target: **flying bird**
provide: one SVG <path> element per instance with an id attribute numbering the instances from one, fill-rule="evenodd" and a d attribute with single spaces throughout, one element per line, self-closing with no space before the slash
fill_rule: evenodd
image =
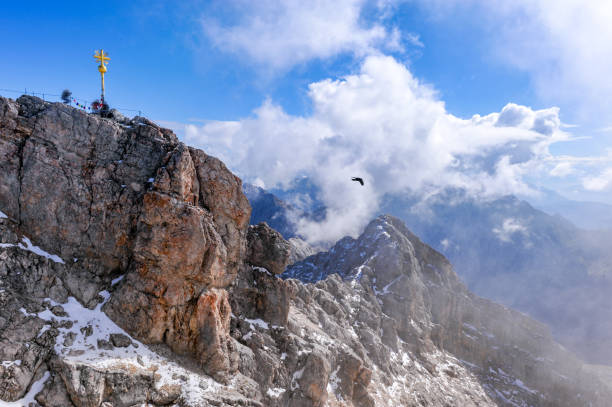
<path id="1" fill-rule="evenodd" d="M 351 180 L 354 181 L 359 182 L 363 187 L 364 183 L 364 182 L 362 178 L 358 177 L 352 177 Z"/>

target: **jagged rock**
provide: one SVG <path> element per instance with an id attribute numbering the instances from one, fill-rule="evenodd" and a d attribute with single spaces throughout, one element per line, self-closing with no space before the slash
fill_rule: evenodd
<path id="1" fill-rule="evenodd" d="M 129 346 L 132 343 L 130 339 L 126 335 L 122 334 L 118 333 L 120 334 L 111 334 L 110 337 L 110 342 L 116 347 L 120 347 L 124 348 Z"/>
<path id="2" fill-rule="evenodd" d="M 231 284 L 244 260 L 250 207 L 241 190 L 241 183 L 219 160 L 179 143 L 175 135 L 144 118 L 136 117 L 126 124 L 84 113 L 63 104 L 50 104 L 36 98 L 24 96 L 15 101 L 0 98 L 0 208 L 18 224 L 19 233 L 24 233 L 45 250 L 58 254 L 68 267 L 63 281 L 73 295 L 92 308 L 99 300 L 97 294 L 113 275 L 128 273 L 125 279 L 104 309 L 124 328 L 148 343 L 165 342 L 177 352 L 195 354 L 204 365 L 211 363 L 210 371 L 231 370 L 230 355 L 221 355 L 207 349 L 207 340 L 213 337 L 218 342 L 211 345 L 215 352 L 228 351 L 229 334 L 196 324 L 214 322 L 214 326 L 222 328 L 229 326 L 223 320 L 211 321 L 206 306 L 216 306 L 210 316 L 230 315 L 221 305 L 226 294 L 215 291 Z"/>
<path id="3" fill-rule="evenodd" d="M 110 341 L 102 339 L 98 339 L 97 342 L 97 348 L 100 349 L 111 350 L 113 349 L 113 345 Z"/>
<path id="4" fill-rule="evenodd" d="M 293 285 L 285 281 L 274 276 L 265 269 L 259 268 L 251 268 L 241 272 L 231 290 L 231 307 L 235 314 L 243 316 L 250 319 L 260 319 L 267 321 L 271 324 L 283 327 L 287 325 L 289 311 L 292 297 L 295 295 Z"/>
<path id="5" fill-rule="evenodd" d="M 330 371 L 330 367 L 329 363 L 324 356 L 313 352 L 307 357 L 305 365 L 298 381 L 301 391 L 307 398 L 311 400 L 307 405 L 315 407 L 321 407 L 327 400 L 327 393 L 326 389 L 329 378 Z"/>
<path id="6" fill-rule="evenodd" d="M 118 122 L 124 124 L 128 124 L 130 120 L 122 114 L 122 113 L 115 109 L 111 109 L 109 113 L 109 117 Z"/>
<path id="7" fill-rule="evenodd" d="M 289 264 L 293 264 L 306 258 L 316 253 L 316 250 L 305 241 L 301 239 L 296 237 L 291 237 L 288 241 L 291 247 L 290 251 Z"/>
<path id="8" fill-rule="evenodd" d="M 291 252 L 291 246 L 287 241 L 283 239 L 282 235 L 270 227 L 264 222 L 254 226 L 249 226 L 247 237 L 248 247 L 247 261 L 254 266 L 263 267 L 274 274 L 279 274 L 283 273 L 288 263 Z"/>
<path id="9" fill-rule="evenodd" d="M 158 405 L 169 405 L 178 399 L 181 395 L 181 387 L 178 385 L 163 385 L 153 393 L 152 397 L 151 402 Z"/>
<path id="10" fill-rule="evenodd" d="M 74 406 L 67 391 L 64 383 L 58 373 L 54 373 L 51 377 L 45 384 L 43 389 L 40 393 L 36 395 L 36 401 L 44 407 L 54 407 L 61 406 L 70 407 Z"/>
<path id="11" fill-rule="evenodd" d="M 457 405 L 490 404 L 494 401 L 504 404 L 523 403 L 534 405 L 582 406 L 586 392 L 592 404 L 605 405 L 603 394 L 610 394 L 610 388 L 595 375 L 590 374 L 576 358 L 553 341 L 547 328 L 524 315 L 469 293 L 443 256 L 420 241 L 397 219 L 385 215 L 369 224 L 359 239 L 343 238 L 328 252 L 316 254 L 290 267 L 284 276 L 315 282 L 319 290 L 333 292 L 335 300 L 350 295 L 359 295 L 358 312 L 354 305 L 345 308 L 357 322 L 354 331 L 363 346 L 364 354 L 357 348 L 353 349 L 357 356 L 371 361 L 363 365 L 373 373 L 370 383 L 384 381 L 397 382 L 403 368 L 416 365 L 427 378 L 428 383 L 434 380 L 447 388 Z M 330 298 L 318 291 L 300 290 L 296 298 L 303 300 L 295 306 L 306 310 L 315 297 L 321 308 L 339 316 L 339 310 L 329 304 Z M 415 403 L 445 404 L 442 400 L 417 386 L 412 395 L 399 391 L 392 396 L 403 405 Z M 352 287 L 353 294 L 342 294 L 347 284 Z M 452 385 L 443 385 L 445 376 L 456 382 Z M 466 389 L 461 395 L 455 391 L 457 385 Z M 333 276 L 341 276 L 344 282 L 337 281 Z M 317 316 L 321 324 L 327 319 Z M 384 378 L 378 377 L 379 372 L 384 372 Z"/>
<path id="12" fill-rule="evenodd" d="M 153 391 L 153 385 L 154 381 L 152 372 L 148 372 L 143 370 L 135 372 L 117 372 L 95 369 L 87 365 L 70 363 L 61 360 L 56 363 L 56 367 L 66 387 L 71 400 L 77 407 L 98 407 L 104 401 L 108 402 L 117 407 L 128 406 L 148 402 Z"/>

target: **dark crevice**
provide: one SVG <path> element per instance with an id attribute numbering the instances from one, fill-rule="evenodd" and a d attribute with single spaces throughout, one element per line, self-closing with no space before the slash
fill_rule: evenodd
<path id="1" fill-rule="evenodd" d="M 17 154 L 19 159 L 18 174 L 18 184 L 19 190 L 17 196 L 18 209 L 17 220 L 18 228 L 20 229 L 22 225 L 22 196 L 21 198 L 22 190 L 22 185 L 24 173 L 23 171 L 24 159 L 24 152 L 26 144 L 31 136 L 26 134 L 23 139 L 18 145 L 18 149 Z"/>
<path id="2" fill-rule="evenodd" d="M 206 210 L 207 212 L 212 213 L 210 208 L 206 205 L 206 201 L 203 194 L 203 183 L 200 177 L 199 171 L 195 164 L 196 162 L 194 159 L 191 148 L 187 147 L 187 150 L 189 154 L 193 164 L 197 182 L 198 182 L 198 206 Z"/>

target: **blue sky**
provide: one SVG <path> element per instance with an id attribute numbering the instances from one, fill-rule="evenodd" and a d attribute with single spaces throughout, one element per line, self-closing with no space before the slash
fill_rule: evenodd
<path id="1" fill-rule="evenodd" d="M 235 21 L 236 15 L 225 15 L 226 2 L 196 2 L 179 7 L 172 2 L 164 3 L 107 1 L 103 3 L 87 2 L 4 2 L 0 7 L 0 31 L 4 38 L 11 38 L 2 45 L 4 63 L 0 67 L 2 88 L 44 90 L 55 94 L 66 86 L 86 101 L 96 97 L 98 89 L 98 74 L 92 56 L 94 50 L 104 46 L 112 58 L 107 79 L 108 99 L 117 105 L 141 109 L 157 118 L 181 122 L 193 118 L 224 120 L 247 116 L 267 97 L 274 99 L 292 113 L 301 114 L 308 110 L 309 104 L 304 94 L 309 83 L 323 78 L 341 76 L 354 70 L 358 60 L 347 52 L 324 59 L 314 59 L 277 74 L 267 72 L 266 68 L 215 47 L 202 31 L 203 19 L 211 16 L 225 22 Z M 418 35 L 423 47 L 408 44 L 404 53 L 394 53 L 413 69 L 414 75 L 436 87 L 451 113 L 464 117 L 498 110 L 510 101 L 538 108 L 547 106 L 535 97 L 526 74 L 506 67 L 488 55 L 481 40 L 482 30 L 459 21 L 436 20 L 428 12 L 413 4 L 401 4 L 385 23 L 395 25 L 407 33 Z"/>
<path id="2" fill-rule="evenodd" d="M 612 202 L 612 89 L 610 52 L 612 7 L 569 0 L 518 0 L 512 4 L 499 0 L 351 0 L 299 2 L 229 0 L 174 2 L 3 2 L 0 6 L 1 63 L 0 88 L 56 93 L 67 87 L 83 102 L 98 97 L 99 77 L 92 55 L 95 49 L 104 48 L 111 58 L 106 79 L 108 102 L 117 107 L 142 110 L 146 115 L 175 129 L 187 141 L 221 157 L 244 178 L 270 187 L 287 185 L 290 177 L 306 174 L 316 179 L 314 165 L 295 166 L 272 149 L 300 136 L 300 145 L 288 144 L 292 161 L 319 160 L 316 166 L 326 168 L 323 162 L 337 162 L 352 149 L 330 149 L 349 140 L 388 146 L 378 153 L 385 157 L 384 165 L 362 158 L 371 148 L 346 161 L 363 163 L 355 169 L 378 181 L 402 171 L 414 172 L 419 181 L 402 187 L 412 189 L 467 185 L 465 177 L 484 180 L 472 186 L 478 194 L 523 193 L 526 186 L 549 187 L 571 198 Z M 439 139 L 465 133 L 471 148 L 442 148 L 417 168 L 393 164 L 395 149 L 405 154 L 396 161 L 437 144 Z M 366 118 L 386 124 L 372 129 L 372 139 L 350 124 Z M 398 86 L 405 86 L 412 100 L 391 99 L 371 110 Z M 423 117 L 431 120 L 407 133 L 400 123 Z M 366 100 L 373 94 L 382 95 L 365 106 L 353 104 L 354 98 Z M 288 170 L 285 177 L 276 176 L 268 162 Z M 536 130 L 537 119 L 547 123 L 546 132 Z M 400 105 L 406 114 L 386 115 Z M 278 135 L 267 143 L 262 132 Z M 375 191 L 376 198 L 396 187 Z M 310 148 L 318 155 L 299 155 Z M 16 97 L 12 92 L 0 91 L 3 96 Z M 422 167 L 439 168 L 425 174 Z"/>

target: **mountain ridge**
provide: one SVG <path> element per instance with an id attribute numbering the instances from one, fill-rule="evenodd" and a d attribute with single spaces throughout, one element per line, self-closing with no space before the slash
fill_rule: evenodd
<path id="1" fill-rule="evenodd" d="M 381 210 L 400 218 L 424 241 L 447 256 L 470 289 L 476 293 L 522 311 L 550 325 L 556 338 L 592 363 L 612 364 L 612 348 L 608 345 L 612 339 L 612 328 L 606 310 L 612 307 L 608 293 L 612 287 L 612 258 L 607 247 L 610 236 L 609 232 L 581 230 L 563 218 L 546 214 L 524 201 L 512 196 L 482 201 L 466 195 L 460 191 L 449 191 L 423 200 L 417 197 L 389 196 L 383 201 Z M 259 205 L 256 197 L 249 197 L 255 208 Z M 284 211 L 284 207 L 276 207 L 276 213 Z"/>
<path id="2" fill-rule="evenodd" d="M 553 342 L 541 325 L 525 316 L 469 293 L 444 256 L 419 241 L 401 222 L 389 217 L 376 219 L 362 239 L 372 251 L 365 264 L 358 249 L 339 246 L 334 252 L 341 256 L 321 272 L 327 277 L 312 284 L 278 277 L 290 260 L 291 244 L 266 224 L 248 225 L 251 210 L 240 181 L 221 161 L 178 141 L 173 133 L 144 118 L 118 119 L 101 118 L 70 107 L 24 96 L 15 101 L 0 97 L 0 211 L 0 263 L 0 400 L 13 403 L 34 403 L 43 406 L 110 407 L 155 406 L 360 407 L 458 404 L 468 406 L 574 405 L 583 401 L 604 407 L 612 395 L 610 388 L 582 363 Z M 342 279 L 335 269 L 357 276 L 347 264 L 362 268 L 359 278 Z"/>

